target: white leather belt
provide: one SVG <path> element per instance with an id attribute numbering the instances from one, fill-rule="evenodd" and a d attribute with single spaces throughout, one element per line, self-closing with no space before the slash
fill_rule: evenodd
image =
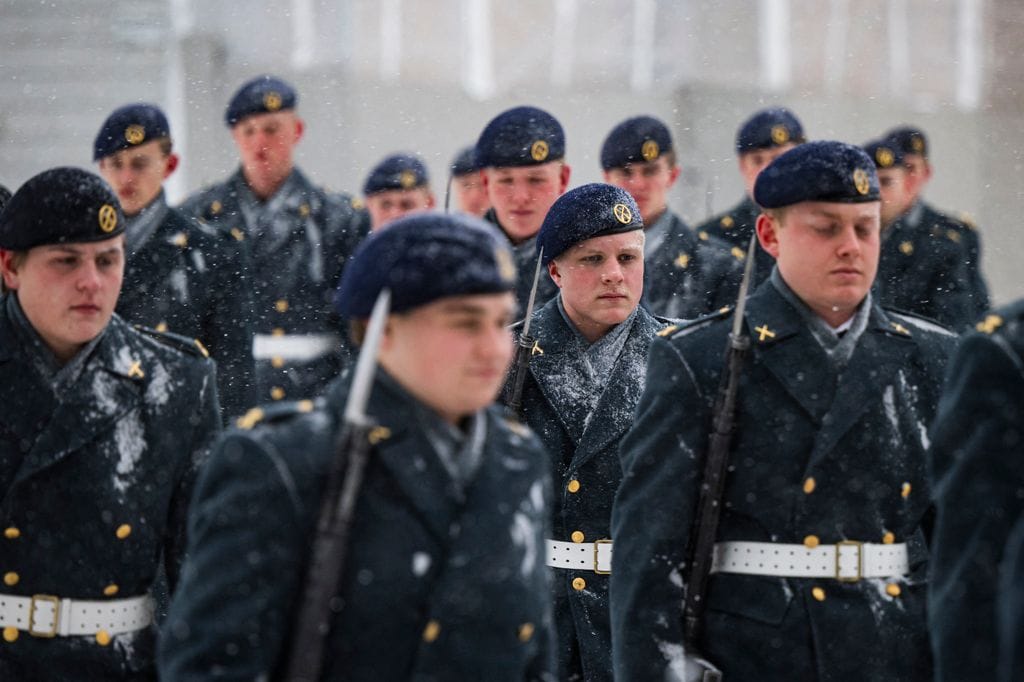
<path id="1" fill-rule="evenodd" d="M 48 595 L 19 596 L 0 594 L 0 628 L 13 627 L 37 637 L 51 638 L 58 636 L 96 635 L 101 630 L 110 635 L 132 632 L 146 628 L 153 622 L 153 599 L 148 595 L 122 599 L 97 601 L 75 600 Z"/>
<path id="2" fill-rule="evenodd" d="M 802 544 L 733 541 L 716 543 L 712 572 L 781 577 L 820 578 L 832 578 L 844 582 L 855 582 L 863 578 L 882 578 L 906 575 L 909 571 L 907 544 L 877 544 L 848 541 L 809 548 Z"/>
<path id="3" fill-rule="evenodd" d="M 280 335 L 255 334 L 253 340 L 252 352 L 255 360 L 266 360 L 274 358 L 296 361 L 311 361 L 337 350 L 340 346 L 341 341 L 340 336 L 333 334 Z"/>
<path id="4" fill-rule="evenodd" d="M 566 542 L 548 539 L 546 543 L 546 566 L 565 569 L 593 571 L 598 574 L 611 574 L 612 542 L 609 538 L 591 543 L 584 543 Z"/>

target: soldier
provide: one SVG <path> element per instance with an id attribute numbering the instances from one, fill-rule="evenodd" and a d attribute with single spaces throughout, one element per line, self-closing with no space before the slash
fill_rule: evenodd
<path id="1" fill-rule="evenodd" d="M 1006 647 L 999 647 L 997 610 L 1008 596 L 1005 613 L 1010 616 L 1020 600 L 1013 590 L 999 595 L 998 587 L 1001 573 L 1013 581 L 1014 570 L 1004 572 L 1004 567 L 1020 566 L 1019 554 L 1006 546 L 1015 523 L 1024 516 L 1024 440 L 1021 433 L 1024 412 L 1024 301 L 987 315 L 977 326 L 977 332 L 965 335 L 953 361 L 933 430 L 930 463 L 936 510 L 928 611 L 937 682 L 996 680 L 998 661 L 1005 661 L 1017 673 L 1004 679 L 1021 680 L 1019 637 L 1010 636 Z"/>
<path id="2" fill-rule="evenodd" d="M 254 324 L 255 393 L 259 401 L 311 397 L 320 393 L 339 372 L 347 359 L 330 302 L 331 295 L 355 243 L 365 234 L 365 213 L 355 211 L 361 203 L 345 195 L 330 195 L 313 186 L 293 162 L 294 149 L 302 137 L 304 126 L 296 112 L 297 94 L 289 84 L 271 76 L 260 76 L 244 84 L 233 96 L 226 110 L 226 121 L 241 157 L 241 167 L 227 180 L 196 193 L 183 204 L 182 209 L 242 243 L 253 288 Z"/>
<path id="3" fill-rule="evenodd" d="M 861 149 L 842 142 L 805 143 L 776 159 L 757 179 L 753 198 L 765 210 L 756 223 L 760 243 L 777 260 L 771 276 L 747 300 L 743 326 L 751 346 L 742 366 L 726 483 L 699 647 L 727 680 L 931 681 L 931 666 L 924 606 L 926 555 L 924 523 L 931 504 L 925 469 L 925 452 L 947 356 L 956 337 L 934 323 L 881 309 L 870 294 L 879 248 L 879 190 L 873 163 Z M 684 640 L 681 606 L 689 579 L 687 550 L 697 503 L 732 312 L 721 312 L 692 323 L 651 345 L 646 385 L 633 425 L 620 446 L 625 474 L 614 505 L 611 616 L 616 680 L 681 679 L 693 649 Z"/>
<path id="4" fill-rule="evenodd" d="M 604 141 L 601 152 L 601 161 L 605 181 L 629 192 L 637 203 L 645 228 L 644 260 L 645 264 L 644 305 L 657 314 L 679 318 L 696 318 L 736 301 L 745 250 L 733 245 L 731 257 L 725 253 L 731 249 L 723 242 L 709 238 L 702 240 L 667 204 L 667 195 L 680 173 L 670 133 L 662 122 L 650 116 L 641 116 L 625 120 L 615 127 Z"/>
<path id="5" fill-rule="evenodd" d="M 642 389 L 648 346 L 665 321 L 654 317 L 638 305 L 642 294 L 644 267 L 644 226 L 638 206 L 625 190 L 597 182 L 568 191 L 553 204 L 537 237 L 547 271 L 560 290 L 558 295 L 533 315 L 529 335 L 535 340 L 521 397 L 523 420 L 539 435 L 549 454 L 557 498 L 552 511 L 552 539 L 548 541 L 548 565 L 555 568 L 554 611 L 558 634 L 558 680 L 611 680 L 611 636 L 608 618 L 608 587 L 611 506 L 621 475 L 617 444 L 629 426 Z M 514 389 L 512 380 L 506 384 L 506 400 Z"/>
<path id="6" fill-rule="evenodd" d="M 131 327 L 114 313 L 123 271 L 125 220 L 115 195 L 100 178 L 75 168 L 55 168 L 33 177 L 15 194 L 0 217 L 0 267 L 7 292 L 0 300 L 0 458 L 0 592 L 0 680 L 155 680 L 153 605 L 148 593 L 162 565 L 171 589 L 176 585 L 184 548 L 186 511 L 197 470 L 220 426 L 214 367 L 188 339 Z"/>
<path id="7" fill-rule="evenodd" d="M 924 201 L 921 195 L 932 175 L 932 168 L 929 160 L 927 139 L 920 129 L 904 125 L 890 131 L 883 137 L 903 152 L 904 164 L 907 171 L 907 186 L 909 206 L 902 220 L 911 229 L 926 231 L 936 236 L 942 236 L 960 244 L 965 253 L 965 265 L 970 283 L 974 308 L 974 319 L 979 319 L 989 306 L 988 288 L 981 271 L 980 236 L 974 223 L 963 213 L 959 219 L 940 212 Z"/>
<path id="8" fill-rule="evenodd" d="M 521 312 L 525 311 L 532 284 L 536 259 L 536 236 L 548 211 L 556 199 L 567 190 L 571 169 L 565 162 L 565 136 L 561 125 L 551 114 L 533 107 L 523 106 L 507 110 L 490 121 L 481 133 L 476 147 L 477 161 L 481 168 L 481 177 L 492 207 L 485 215 L 485 219 L 496 225 L 509 239 L 515 255 L 519 278 L 516 289 L 516 296 Z M 541 277 L 536 302 L 543 305 L 557 293 L 557 286 L 548 278 Z"/>
<path id="9" fill-rule="evenodd" d="M 435 198 L 430 188 L 427 169 L 419 158 L 411 154 L 400 153 L 387 156 L 372 169 L 364 184 L 363 191 L 371 222 L 371 230 L 377 230 L 403 216 L 432 209 L 435 204 Z"/>
<path id="10" fill-rule="evenodd" d="M 802 124 L 792 112 L 784 108 L 769 108 L 758 111 L 743 123 L 737 132 L 736 149 L 739 170 L 746 192 L 744 198 L 728 212 L 712 217 L 697 228 L 698 235 L 703 239 L 705 234 L 722 240 L 745 253 L 748 244 L 755 231 L 756 220 L 761 212 L 753 200 L 754 183 L 761 171 L 780 155 L 806 140 Z M 773 259 L 759 246 L 756 251 L 755 267 L 753 284 L 760 284 L 768 277 L 774 264 Z"/>
<path id="11" fill-rule="evenodd" d="M 124 280 L 117 307 L 118 314 L 131 323 L 192 337 L 217 360 L 219 394 L 226 416 L 238 416 L 252 405 L 251 294 L 239 244 L 227 234 L 201 225 L 167 205 L 162 185 L 178 165 L 166 116 L 155 105 L 129 104 L 114 111 L 103 123 L 94 142 L 93 160 L 98 163 L 99 171 L 118 196 L 126 216 Z"/>
<path id="12" fill-rule="evenodd" d="M 486 190 L 482 183 L 479 164 L 477 164 L 475 146 L 470 146 L 460 151 L 453 161 L 450 168 L 457 210 L 478 217 L 483 217 L 491 207 Z"/>
<path id="13" fill-rule="evenodd" d="M 966 329 L 974 322 L 975 316 L 963 250 L 958 244 L 948 239 L 946 235 L 909 227 L 903 220 L 911 201 L 908 191 L 907 174 L 900 149 L 887 139 L 867 143 L 864 148 L 876 164 L 880 187 L 881 205 L 881 251 L 875 288 L 880 302 L 885 305 L 929 317 L 959 331 Z"/>
<path id="14" fill-rule="evenodd" d="M 389 288 L 392 301 L 367 412 L 379 425 L 370 432 L 371 452 L 349 536 L 348 557 L 339 588 L 340 612 L 332 620 L 324 680 L 549 680 L 552 631 L 543 545 L 550 494 L 541 445 L 519 422 L 507 422 L 493 403 L 513 350 L 508 326 L 513 310 L 514 265 L 505 240 L 487 225 L 470 217 L 423 214 L 402 219 L 365 240 L 345 273 L 336 303 L 359 337 L 380 290 Z M 316 404 L 307 401 L 267 410 L 257 428 L 230 434 L 219 444 L 200 483 L 189 529 L 189 560 L 180 594 L 172 605 L 161 649 L 161 680 L 207 679 L 213 670 L 230 679 L 280 678 L 325 476 L 333 457 L 349 386 L 343 378 Z"/>

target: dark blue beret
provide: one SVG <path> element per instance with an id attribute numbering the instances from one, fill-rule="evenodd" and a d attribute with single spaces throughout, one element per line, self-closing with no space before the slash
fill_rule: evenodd
<path id="1" fill-rule="evenodd" d="M 802 144 L 777 157 L 758 175 L 754 188 L 754 201 L 763 208 L 779 208 L 805 201 L 815 201 L 845 203 L 879 201 L 879 185 L 874 163 L 862 148 L 847 143 L 832 141 L 815 141 Z"/>
<path id="2" fill-rule="evenodd" d="M 97 161 L 124 149 L 137 146 L 157 139 L 170 137 L 170 128 L 164 113 L 155 105 L 144 103 L 125 105 L 117 109 L 104 121 L 95 139 L 93 160 Z"/>
<path id="3" fill-rule="evenodd" d="M 671 135 L 667 127 L 658 119 L 648 116 L 639 116 L 622 121 L 610 132 L 603 144 L 601 151 L 601 165 L 604 170 L 623 167 L 631 163 L 640 163 L 656 160 L 660 155 L 673 150 Z"/>
<path id="4" fill-rule="evenodd" d="M 452 214 L 422 213 L 401 218 L 383 229 L 372 233 L 362 242 L 344 271 L 335 299 L 335 307 L 342 317 L 353 319 L 368 318 L 379 292 L 385 287 L 391 290 L 391 311 L 402 312 L 451 296 L 512 292 L 516 282 L 516 270 L 508 241 L 490 225 L 474 217 Z"/>
<path id="5" fill-rule="evenodd" d="M 271 113 L 284 110 L 294 109 L 297 103 L 297 94 L 293 87 L 284 81 L 269 75 L 262 75 L 251 80 L 242 85 L 231 99 L 225 114 L 225 119 L 228 126 L 232 127 L 246 117 L 254 114 Z"/>
<path id="6" fill-rule="evenodd" d="M 928 156 L 928 144 L 927 139 L 923 131 L 917 128 L 909 126 L 902 126 L 891 130 L 883 137 L 893 141 L 893 144 L 899 148 L 904 155 L 911 154 L 917 154 L 926 157 Z"/>
<path id="7" fill-rule="evenodd" d="M 414 155 L 401 153 L 387 156 L 372 169 L 364 184 L 363 192 L 366 196 L 383 191 L 411 189 L 428 185 L 429 181 L 426 167 L 420 159 Z"/>
<path id="8" fill-rule="evenodd" d="M 460 176 L 470 174 L 479 171 L 480 167 L 477 162 L 476 157 L 476 150 L 475 146 L 470 146 L 461 150 L 454 158 L 451 165 L 451 173 L 455 176 Z"/>
<path id="9" fill-rule="evenodd" d="M 0 211 L 2 211 L 4 207 L 7 202 L 11 197 L 10 191 L 4 186 L 0 184 Z"/>
<path id="10" fill-rule="evenodd" d="M 882 139 L 870 141 L 863 146 L 864 150 L 873 161 L 878 169 L 885 169 L 895 167 L 902 167 L 904 160 L 904 153 L 894 139 Z"/>
<path id="11" fill-rule="evenodd" d="M 480 136 L 476 145 L 477 161 L 481 167 L 504 167 L 536 165 L 565 158 L 565 136 L 561 125 L 552 115 L 536 107 L 520 106 L 503 112 L 487 124 Z"/>
<path id="12" fill-rule="evenodd" d="M 805 142 L 805 136 L 801 123 L 790 110 L 783 108 L 769 108 L 758 111 L 740 126 L 736 139 L 736 152 L 740 154 L 760 149 L 766 149 L 791 143 L 799 144 Z"/>
<path id="13" fill-rule="evenodd" d="M 559 197 L 548 212 L 537 236 L 538 249 L 543 248 L 542 263 L 546 265 L 576 244 L 591 238 L 643 229 L 644 225 L 637 205 L 631 195 L 623 189 L 603 183 L 591 183 L 573 189 Z"/>
<path id="14" fill-rule="evenodd" d="M 112 238 L 124 232 L 126 224 L 118 199 L 108 185 L 98 176 L 77 168 L 61 167 L 45 171 L 31 178 L 15 192 L 0 215 L 0 249 L 23 251 L 42 245 L 62 243 L 82 243 L 100 241 Z"/>

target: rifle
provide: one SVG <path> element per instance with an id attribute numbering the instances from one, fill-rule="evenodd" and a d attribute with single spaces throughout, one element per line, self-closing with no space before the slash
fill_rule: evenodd
<path id="1" fill-rule="evenodd" d="M 536 269 L 525 315 L 523 330 L 518 340 L 515 358 L 513 364 L 513 374 L 512 391 L 508 403 L 508 409 L 520 420 L 522 416 L 522 396 L 525 379 L 528 371 L 529 359 L 534 346 L 534 339 L 529 336 L 529 332 L 541 270 L 543 253 L 543 246 L 538 251 Z"/>
<path id="2" fill-rule="evenodd" d="M 735 414 L 740 374 L 745 357 L 751 344 L 749 335 L 743 333 L 743 313 L 752 274 L 757 238 L 755 233 L 749 244 L 743 278 L 726 349 L 724 367 L 712 413 L 712 429 L 709 439 L 698 506 L 691 534 L 691 552 L 684 610 L 684 641 L 688 650 L 696 653 L 706 604 L 707 585 L 714 557 L 714 546 L 718 528 L 728 465 L 729 450 L 735 425 Z M 721 672 L 705 670 L 702 678 L 707 682 L 721 679 Z"/>
<path id="3" fill-rule="evenodd" d="M 352 520 L 368 458 L 375 425 L 365 412 L 376 369 L 378 351 L 390 303 L 390 290 L 382 289 L 375 302 L 355 370 L 345 409 L 341 431 L 335 447 L 335 456 L 331 463 L 321 504 L 311 557 L 294 626 L 285 678 L 290 682 L 317 682 L 320 678 L 326 642 L 333 615 L 341 608 L 337 606 L 337 591 L 344 569 Z"/>

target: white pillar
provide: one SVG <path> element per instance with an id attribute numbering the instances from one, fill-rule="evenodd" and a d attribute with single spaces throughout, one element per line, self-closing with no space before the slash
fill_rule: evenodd
<path id="1" fill-rule="evenodd" d="M 760 76 L 762 88 L 770 92 L 779 92 L 788 88 L 791 81 L 790 18 L 790 0 L 760 0 L 759 10 L 761 72 Z"/>
<path id="2" fill-rule="evenodd" d="M 393 82 L 398 80 L 400 76 L 401 56 L 401 35 L 402 13 L 401 0 L 380 0 L 380 67 L 379 71 L 380 79 L 385 82 Z"/>
<path id="3" fill-rule="evenodd" d="M 975 110 L 980 106 L 982 93 L 981 17 L 982 7 L 982 0 L 958 0 L 956 19 L 957 23 L 956 36 L 957 53 L 956 88 L 955 98 L 958 107 L 969 110 Z"/>
<path id="4" fill-rule="evenodd" d="M 188 104 L 182 44 L 194 28 L 195 20 L 190 0 L 169 0 L 168 5 L 170 24 L 170 40 L 166 56 L 164 78 L 164 107 L 180 159 L 177 169 L 163 184 L 167 200 L 171 205 L 175 205 L 185 198 L 189 187 L 188 181 L 189 159 L 186 147 L 188 140 Z"/>
<path id="5" fill-rule="evenodd" d="M 656 5 L 655 0 L 634 0 L 633 7 L 633 32 L 631 86 L 634 91 L 646 91 L 651 89 L 654 83 L 656 15 Z"/>
<path id="6" fill-rule="evenodd" d="M 488 99 L 497 91 L 494 72 L 492 47 L 493 43 L 491 17 L 491 0 L 462 0 L 462 66 L 461 73 L 462 87 L 469 96 L 480 101 Z"/>
<path id="7" fill-rule="evenodd" d="M 847 30 L 849 19 L 849 0 L 830 0 L 828 20 L 826 26 L 824 81 L 825 90 L 831 94 L 836 94 L 842 91 L 846 73 L 847 53 Z"/>
<path id="8" fill-rule="evenodd" d="M 560 88 L 569 87 L 572 81 L 573 65 L 575 52 L 574 48 L 575 28 L 578 17 L 578 0 L 555 0 L 555 10 L 551 78 L 552 85 Z"/>
<path id="9" fill-rule="evenodd" d="M 291 56 L 292 67 L 297 70 L 303 70 L 312 66 L 315 62 L 316 44 L 315 12 L 312 0 L 291 0 L 291 11 L 293 44 Z"/>
<path id="10" fill-rule="evenodd" d="M 911 90 L 910 44 L 909 33 L 908 10 L 906 0 L 887 0 L 888 4 L 887 31 L 889 59 L 889 94 L 899 99 L 909 97 Z"/>

